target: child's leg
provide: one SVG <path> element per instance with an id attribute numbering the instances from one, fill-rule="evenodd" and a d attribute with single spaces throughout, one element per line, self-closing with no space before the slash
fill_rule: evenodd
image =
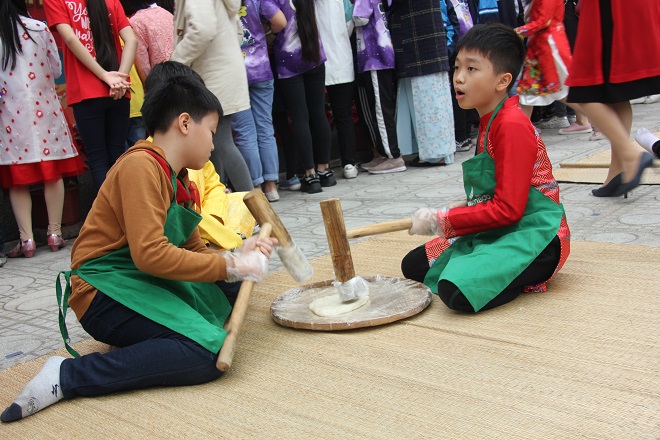
<path id="1" fill-rule="evenodd" d="M 83 328 L 97 340 L 121 348 L 104 354 L 92 353 L 76 358 L 53 357 L 48 360 L 39 374 L 26 385 L 15 402 L 2 415 L 2 421 L 13 421 L 32 414 L 64 398 L 68 399 L 78 396 L 94 396 L 155 386 L 171 386 L 192 385 L 208 382 L 222 376 L 215 366 L 217 356 L 193 341 L 136 313 L 99 291 L 81 321 Z M 33 405 L 36 397 L 39 406 Z"/>
<path id="2" fill-rule="evenodd" d="M 305 89 L 302 74 L 291 78 L 278 79 L 279 87 L 282 93 L 281 96 L 288 110 L 293 123 L 294 135 L 306 175 L 310 175 L 315 173 L 314 157 L 307 105 L 305 97 Z M 287 170 L 287 174 L 291 171 Z"/>
<path id="3" fill-rule="evenodd" d="M 277 147 L 273 129 L 272 108 L 274 89 L 273 80 L 255 83 L 250 86 L 250 100 L 252 113 L 256 129 L 258 141 L 259 155 L 263 172 L 263 177 L 266 183 L 265 192 L 273 191 L 279 176 L 279 163 Z M 272 188 L 269 188 L 270 182 L 272 183 Z"/>
<path id="4" fill-rule="evenodd" d="M 253 187 L 249 170 L 243 157 L 234 142 L 232 134 L 232 119 L 233 115 L 224 115 L 222 119 L 219 123 L 215 134 L 213 137 L 214 150 L 211 155 L 211 160 L 217 172 L 221 174 L 223 182 L 227 182 L 227 178 L 231 181 L 233 188 L 237 191 L 250 191 Z"/>
<path id="5" fill-rule="evenodd" d="M 660 159 L 660 139 L 656 135 L 652 133 L 646 128 L 642 128 L 637 131 L 635 138 L 638 143 L 644 148 L 651 153 Z"/>
<path id="6" fill-rule="evenodd" d="M 96 297 L 81 320 L 81 324 L 86 331 L 97 340 L 121 348 L 104 354 L 96 353 L 65 361 L 61 372 L 61 387 L 65 398 L 100 395 L 124 390 L 137 389 L 156 385 L 169 386 L 190 385 L 204 383 L 218 378 L 221 374 L 215 367 L 216 354 L 211 353 L 192 340 L 148 319 L 128 308 L 99 291 Z"/>
<path id="7" fill-rule="evenodd" d="M 422 245 L 410 251 L 402 260 L 401 265 L 401 270 L 405 278 L 420 282 L 423 282 L 426 275 L 430 267 L 429 266 L 425 245 Z"/>
<path id="8" fill-rule="evenodd" d="M 236 146 L 242 155 L 248 168 L 251 178 L 253 186 L 261 185 L 264 181 L 261 160 L 259 156 L 259 150 L 256 125 L 254 116 L 252 112 L 252 108 L 232 114 L 232 127 Z"/>
<path id="9" fill-rule="evenodd" d="M 129 123 L 129 127 L 126 142 L 127 143 L 126 148 L 127 149 L 131 147 L 140 140 L 145 140 L 147 137 L 146 132 L 146 128 L 143 117 L 139 116 L 130 118 Z"/>
<path id="10" fill-rule="evenodd" d="M 517 298 L 522 291 L 524 287 L 536 285 L 549 279 L 553 274 L 559 262 L 561 249 L 559 237 L 555 237 L 551 242 L 532 263 L 499 294 L 480 310 L 487 310 L 507 303 Z M 438 296 L 450 309 L 454 310 L 474 313 L 474 309 L 468 300 L 456 285 L 446 280 L 441 280 L 438 284 Z"/>
<path id="11" fill-rule="evenodd" d="M 105 123 L 105 116 L 107 101 L 113 99 L 109 98 L 95 98 L 93 99 L 88 99 L 72 105 L 74 115 L 78 129 L 81 135 L 87 157 L 87 161 L 97 192 L 104 181 L 107 173 L 110 167 L 109 158 L 106 148 Z"/>
<path id="12" fill-rule="evenodd" d="M 356 103 L 361 119 L 364 123 L 367 129 L 373 146 L 372 153 L 373 159 L 379 156 L 383 156 L 381 141 L 375 116 L 373 114 L 370 98 L 366 84 L 368 80 L 369 71 L 361 74 L 364 78 L 362 82 L 364 84 L 357 86 L 357 99 Z"/>
<path id="13" fill-rule="evenodd" d="M 32 220 L 31 214 L 32 212 L 32 201 L 28 186 L 18 186 L 9 189 L 9 195 L 14 215 L 18 226 L 20 239 L 22 241 L 33 239 Z"/>
<path id="14" fill-rule="evenodd" d="M 320 174 L 328 168 L 330 158 L 331 140 L 331 133 L 329 123 L 325 111 L 325 66 L 324 64 L 303 74 L 305 91 L 305 97 L 309 114 L 309 119 L 314 155 L 314 159 L 317 165 L 317 169 Z"/>
<path id="15" fill-rule="evenodd" d="M 342 166 L 349 165 L 355 165 L 355 154 L 356 148 L 355 129 L 352 110 L 353 106 L 353 83 L 345 83 L 328 86 L 326 87 L 332 111 L 334 123 L 337 129 L 338 139 Z"/>
<path id="16" fill-rule="evenodd" d="M 110 168 L 125 151 L 127 135 L 129 131 L 130 116 L 130 99 L 126 98 L 122 98 L 118 100 L 110 100 L 105 115 L 105 143 L 107 150 L 108 162 Z"/>
<path id="17" fill-rule="evenodd" d="M 49 182 L 44 184 L 44 194 L 49 222 L 47 234 L 49 235 L 53 234 L 62 235 L 61 226 L 64 205 L 65 191 L 63 180 L 61 179 L 55 182 Z"/>
<path id="18" fill-rule="evenodd" d="M 378 129 L 380 137 L 382 140 L 382 147 L 384 155 L 391 158 L 397 158 L 401 156 L 399 148 L 396 127 L 396 98 L 394 88 L 394 69 L 370 71 L 370 88 L 372 95 L 372 102 L 374 106 L 376 119 L 378 122 Z"/>

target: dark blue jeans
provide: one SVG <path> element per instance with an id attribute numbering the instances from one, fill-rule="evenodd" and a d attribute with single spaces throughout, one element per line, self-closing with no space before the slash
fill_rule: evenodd
<path id="1" fill-rule="evenodd" d="M 60 383 L 64 397 L 68 399 L 77 396 L 97 396 L 121 391 L 139 389 L 154 386 L 181 386 L 205 383 L 219 378 L 222 374 L 216 367 L 217 354 L 210 352 L 194 341 L 131 310 L 99 291 L 81 320 L 82 327 L 96 340 L 119 348 L 105 354 L 93 353 L 64 361 L 61 366 Z"/>

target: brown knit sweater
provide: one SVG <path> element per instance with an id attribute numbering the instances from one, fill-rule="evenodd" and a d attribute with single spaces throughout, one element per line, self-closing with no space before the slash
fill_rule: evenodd
<path id="1" fill-rule="evenodd" d="M 207 248 L 196 229 L 186 244 L 179 247 L 170 244 L 164 234 L 167 211 L 174 196 L 170 176 L 166 174 L 161 166 L 146 150 L 150 150 L 165 158 L 163 150 L 148 141 L 140 141 L 121 156 L 110 170 L 94 202 L 71 252 L 72 269 L 78 268 L 85 262 L 130 245 L 130 254 L 138 269 L 149 274 L 163 278 L 188 281 L 213 282 L 227 278 L 225 260 L 220 254 Z M 87 310 L 97 291 L 94 287 L 73 275 L 72 280 L 72 294 L 68 300 L 79 321 Z"/>

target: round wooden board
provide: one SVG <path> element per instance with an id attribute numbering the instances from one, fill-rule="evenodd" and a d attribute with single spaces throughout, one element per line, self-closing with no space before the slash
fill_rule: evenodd
<path id="1" fill-rule="evenodd" d="M 347 330 L 388 324 L 417 314 L 424 310 L 431 302 L 431 293 L 428 287 L 423 284 L 411 280 L 392 277 L 377 276 L 365 278 L 369 285 L 369 301 L 363 306 L 351 312 L 331 317 L 322 317 L 315 314 L 309 309 L 309 304 L 314 300 L 321 297 L 333 295 L 338 293 L 331 280 L 316 283 L 288 290 L 279 295 L 273 302 L 271 306 L 271 314 L 274 321 L 283 326 L 302 329 L 325 331 Z"/>

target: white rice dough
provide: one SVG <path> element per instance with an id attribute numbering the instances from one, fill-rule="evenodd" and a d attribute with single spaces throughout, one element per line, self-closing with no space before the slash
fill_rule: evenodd
<path id="1" fill-rule="evenodd" d="M 341 315 L 357 309 L 365 305 L 369 299 L 369 295 L 364 295 L 347 302 L 342 301 L 341 296 L 337 294 L 314 299 L 309 305 L 309 309 L 315 314 L 319 316 L 326 317 Z"/>

